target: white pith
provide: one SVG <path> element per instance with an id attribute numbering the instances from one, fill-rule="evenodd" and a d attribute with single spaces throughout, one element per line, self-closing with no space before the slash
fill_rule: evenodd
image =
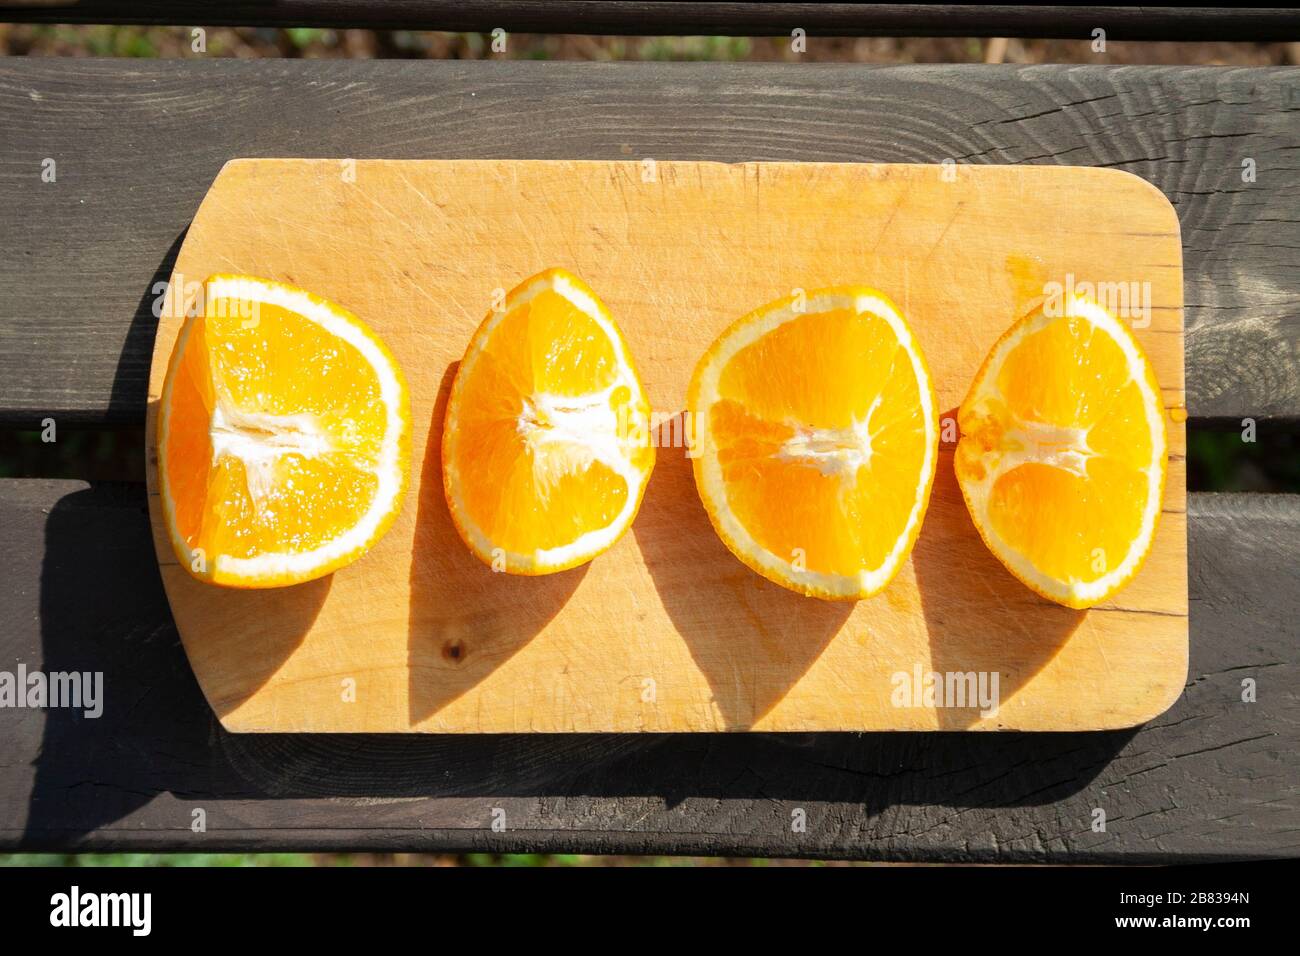
<path id="1" fill-rule="evenodd" d="M 1004 472 L 1025 463 L 1045 464 L 1068 471 L 1080 477 L 1087 478 L 1087 461 L 1096 455 L 1088 445 L 1089 429 L 1055 426 L 1039 422 L 1018 420 L 1017 425 L 1005 431 L 1002 436 L 1010 447 L 1000 454 Z"/>
<path id="2" fill-rule="evenodd" d="M 304 292 L 248 278 L 216 277 L 205 286 L 205 302 L 229 299 L 272 305 L 301 316 L 357 349 L 374 370 L 386 413 L 385 432 L 373 470 L 377 479 L 376 491 L 365 514 L 344 532 L 312 550 L 296 552 L 268 552 L 245 558 L 220 555 L 205 555 L 214 580 L 233 583 L 251 582 L 284 576 L 303 576 L 336 562 L 371 543 L 382 523 L 395 510 L 405 482 L 399 458 L 403 431 L 404 387 L 388 357 L 352 316 Z M 265 502 L 274 485 L 274 465 L 288 453 L 312 458 L 329 452 L 333 446 L 328 435 L 310 414 L 282 416 L 235 408 L 224 396 L 218 396 L 209 425 L 214 467 L 223 456 L 237 457 L 244 464 L 249 494 L 255 506 Z M 173 504 L 163 497 L 173 541 L 180 555 L 192 563 L 195 555 L 177 529 Z M 165 420 L 160 438 L 160 468 L 165 472 L 170 419 Z M 177 355 L 182 354 L 192 325 L 188 323 L 176 345 Z M 169 375 L 162 400 L 163 407 L 169 407 L 173 383 Z"/>
<path id="3" fill-rule="evenodd" d="M 632 463 L 631 454 L 637 444 L 650 441 L 648 405 L 620 334 L 603 305 L 562 273 L 530 285 L 509 301 L 508 308 L 492 313 L 475 340 L 486 344 L 502 319 L 548 288 L 565 298 L 601 328 L 615 353 L 617 372 L 615 379 L 601 390 L 581 396 L 564 396 L 541 392 L 526 397 L 516 421 L 517 432 L 534 451 L 544 452 L 533 459 L 546 466 L 556 464 L 556 452 L 562 463 L 557 471 L 544 470 L 533 475 L 542 502 L 559 476 L 588 468 L 594 462 L 599 462 L 620 476 L 628 489 L 624 505 L 611 524 L 584 533 L 564 545 L 521 553 L 498 548 L 469 517 L 458 480 L 450 483 L 450 496 L 464 533 L 470 537 L 475 551 L 490 558 L 501 553 L 509 566 L 539 570 L 573 565 L 600 553 L 616 542 L 633 520 L 648 476 Z M 456 382 L 468 381 L 483 351 L 480 347 L 465 355 Z M 627 421 L 621 421 L 611 403 L 612 394 L 621 387 L 629 392 Z"/>
<path id="4" fill-rule="evenodd" d="M 963 476 L 964 491 L 981 514 L 981 528 L 992 551 L 1019 575 L 1045 594 L 1082 604 L 1095 603 L 1132 576 L 1148 550 L 1163 503 L 1163 464 L 1167 451 L 1161 399 L 1150 383 L 1147 363 L 1130 331 L 1098 303 L 1078 297 L 1068 303 L 1064 316 L 1037 315 L 1016 335 L 1003 339 L 988 360 L 983 378 L 976 384 L 973 407 L 977 416 L 984 405 L 1001 399 L 996 380 L 1007 356 L 1027 337 L 1054 322 L 1074 317 L 1086 319 L 1092 326 L 1105 332 L 1124 352 L 1129 378 L 1141 392 L 1152 445 L 1152 463 L 1142 470 L 1148 481 L 1141 526 L 1122 561 L 1104 576 L 1088 582 L 1074 578 L 1064 582 L 1043 573 L 1028 558 L 1008 544 L 996 531 L 988 515 L 988 500 L 998 479 L 1021 465 L 1032 462 L 1057 467 L 1087 478 L 1087 459 L 1094 456 L 1087 443 L 1088 429 L 1055 427 L 1035 422 L 1021 422 L 1004 434 L 1023 442 L 1022 449 L 988 451 L 978 459 L 984 465 L 983 477 L 976 481 Z"/>
<path id="5" fill-rule="evenodd" d="M 546 393 L 538 393 L 524 399 L 524 407 L 517 420 L 517 431 L 535 451 L 542 451 L 547 445 L 559 445 L 574 449 L 586 459 L 600 461 L 612 467 L 622 460 L 618 418 L 610 403 L 614 385 L 586 396 L 556 396 Z"/>
<path id="6" fill-rule="evenodd" d="M 863 293 L 850 295 L 833 290 L 809 296 L 802 311 L 795 311 L 792 302 L 723 334 L 699 379 L 695 428 L 696 453 L 702 491 L 712 504 L 711 510 L 728 541 L 778 580 L 789 581 L 809 591 L 843 597 L 869 596 L 886 585 L 908 554 L 923 514 L 937 458 L 937 426 L 932 387 L 913 335 L 891 302 L 880 296 Z M 722 372 L 739 352 L 787 322 L 807 316 L 845 307 L 886 320 L 911 364 L 916 380 L 924 425 L 926 452 L 917 484 L 917 495 L 905 525 L 893 547 L 878 567 L 864 570 L 855 575 L 842 575 L 795 568 L 791 557 L 779 556 L 762 546 L 737 519 L 728 503 L 726 486 L 710 426 L 710 409 L 718 399 Z M 797 460 L 831 477 L 850 478 L 871 458 L 871 418 L 880 401 L 878 396 L 863 420 L 846 429 L 805 429 L 784 444 L 778 455 L 784 460 Z"/>
<path id="7" fill-rule="evenodd" d="M 233 457 L 242 461 L 249 497 L 255 511 L 261 512 L 268 507 L 276 485 L 275 468 L 280 459 L 289 454 L 299 455 L 305 458 L 315 458 L 332 450 L 333 444 L 314 416 L 306 414 L 292 415 L 277 415 L 239 410 L 222 397 L 218 397 L 210 418 L 209 436 L 212 449 L 211 465 L 215 468 L 223 457 Z"/>
<path id="8" fill-rule="evenodd" d="M 843 429 L 796 427 L 796 434 L 785 441 L 777 455 L 778 460 L 812 466 L 825 476 L 834 476 L 847 479 L 856 475 L 859 469 L 870 462 L 872 451 L 871 417 L 882 399 L 878 395 L 864 418 Z"/>

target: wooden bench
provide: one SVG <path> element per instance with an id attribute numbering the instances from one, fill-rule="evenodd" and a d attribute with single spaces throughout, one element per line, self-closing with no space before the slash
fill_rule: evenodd
<path id="1" fill-rule="evenodd" d="M 0 849 L 368 849 L 738 854 L 917 861 L 1156 862 L 1295 856 L 1300 843 L 1297 633 L 1300 499 L 1288 495 L 1194 494 L 1189 497 L 1191 664 L 1185 693 L 1170 711 L 1138 730 L 1086 734 L 315 736 L 225 734 L 204 702 L 178 640 L 156 570 L 143 485 L 29 478 L 0 481 L 0 669 L 103 671 L 107 701 L 100 720 L 63 710 L 0 709 Z M 1122 168 L 1154 182 L 1178 208 L 1185 249 L 1188 405 L 1193 430 L 1255 422 L 1262 444 L 1298 425 L 1300 398 L 1300 69 L 576 63 L 220 60 L 175 61 L 0 59 L 0 428 L 34 430 L 53 417 L 61 438 L 83 428 L 142 429 L 156 282 L 165 280 L 188 222 L 222 163 L 234 156 L 621 158 L 1075 164 Z M 959 13 L 956 21 L 857 18 L 840 4 L 837 23 L 800 4 L 773 4 L 747 21 L 734 4 L 603 4 L 586 19 L 579 3 L 371 4 L 284 2 L 276 22 L 632 32 L 680 29 L 835 32 L 1016 33 L 1017 22 Z M 1186 15 L 1187 35 L 1300 38 L 1294 13 Z M 113 21 L 113 4 L 86 3 L 76 9 L 0 6 L 0 18 Z M 1172 26 L 1162 11 L 1150 19 L 1110 13 L 1139 36 Z M 1083 22 L 1065 13 L 1056 31 L 1086 39 Z M 232 22 L 254 22 L 253 4 L 233 4 Z M 42 182 L 44 159 L 57 161 L 57 182 Z M 1256 682 L 1257 702 L 1243 702 L 1244 679 Z M 505 810 L 508 829 L 493 831 L 494 807 Z M 206 832 L 192 832 L 196 808 L 206 812 Z M 1243 182 L 1243 160 L 1254 159 L 1256 181 Z M 1106 811 L 1105 832 L 1093 830 L 1095 808 Z M 1033 14 L 1033 34 L 1054 32 Z M 807 830 L 790 826 L 802 808 Z"/>

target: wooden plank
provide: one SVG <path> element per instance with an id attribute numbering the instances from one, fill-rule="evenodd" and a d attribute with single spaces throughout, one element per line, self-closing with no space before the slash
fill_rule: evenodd
<path id="1" fill-rule="evenodd" d="M 697 359 L 734 319 L 782 295 L 870 277 L 906 314 L 934 380 L 940 414 L 958 406 L 993 342 L 1055 282 L 1148 291 L 1118 302 L 1152 362 L 1169 412 L 1183 407 L 1182 274 L 1177 220 L 1166 198 L 1140 179 L 1113 169 L 975 166 L 946 172 L 934 165 L 657 163 L 648 183 L 641 162 L 358 162 L 345 171 L 336 161 L 246 160 L 227 165 L 203 202 L 175 265 L 178 287 L 219 271 L 244 271 L 300 285 L 355 310 L 393 350 L 410 383 L 413 417 L 411 495 L 396 524 L 366 557 L 323 582 L 286 590 L 239 591 L 202 584 L 178 565 L 156 496 L 152 501 L 162 574 L 183 640 L 208 698 L 229 730 L 434 732 L 976 729 L 1075 730 L 1133 726 L 1161 713 L 1185 683 L 1187 654 L 1184 425 L 1168 415 L 1170 478 L 1152 554 L 1135 583 L 1099 608 L 1077 613 L 1038 598 L 996 564 L 969 519 L 944 449 L 924 529 L 912 557 L 885 594 L 851 606 L 797 597 L 745 569 L 720 543 L 700 505 L 684 448 L 662 447 L 635 527 L 608 554 L 573 572 L 528 582 L 494 574 L 464 549 L 446 509 L 441 475 L 441 415 L 456 363 L 499 289 L 558 264 L 574 270 L 600 294 L 621 326 L 657 418 L 679 415 Z M 1001 708 L 895 707 L 892 676 L 917 670 L 999 675 Z M 149 403 L 157 403 L 183 317 L 173 308 L 159 326 Z M 340 695 L 341 666 L 355 683 L 355 696 Z M 262 217 L 266 230 L 229 228 Z"/>
<path id="2" fill-rule="evenodd" d="M 294 61 L 55 61 L 15 58 L 0 61 L 0 237 L 0 423 L 31 427 L 47 414 L 63 422 L 142 423 L 158 283 L 166 281 L 183 232 L 224 161 L 237 156 L 260 156 L 776 160 L 1074 164 L 1126 169 L 1156 184 L 1178 209 L 1186 254 L 1188 408 L 1193 417 L 1300 417 L 1300 288 L 1294 266 L 1300 203 L 1300 110 L 1295 109 L 1300 70 L 1068 67 L 810 67 L 751 64 L 620 64 Z M 1242 183 L 1243 160 L 1255 160 L 1256 182 Z M 56 182 L 41 182 L 44 160 L 55 160 Z"/>
<path id="3" fill-rule="evenodd" d="M 0 610 L 0 667 L 104 672 L 103 716 L 91 721 L 64 710 L 0 709 L 0 846 L 7 849 L 341 849 L 716 853 L 967 862 L 1147 862 L 1300 856 L 1300 812 L 1293 795 L 1300 764 L 1300 683 L 1294 641 L 1300 500 L 1288 496 L 1190 495 L 1192 655 L 1186 690 L 1173 709 L 1140 730 L 1069 734 L 233 735 L 223 731 L 204 702 L 175 633 L 153 562 L 143 486 L 94 486 L 68 481 L 0 481 Z M 1241 701 L 1246 679 L 1256 681 L 1257 703 Z M 197 808 L 205 811 L 206 832 L 191 830 Z M 505 832 L 493 832 L 494 809 L 504 811 Z M 1105 832 L 1092 829 L 1097 808 L 1106 813 Z M 807 831 L 791 829 L 801 809 Z"/>
<path id="4" fill-rule="evenodd" d="M 1045 6 L 816 3 L 800 2 L 592 2 L 588 0 L 278 0 L 273 4 L 251 0 L 220 4 L 148 0 L 124 6 L 111 0 L 46 0 L 40 4 L 0 5 L 0 21 L 63 23 L 145 23 L 221 25 L 353 27 L 484 32 L 499 28 L 514 32 L 651 35 L 692 34 L 743 36 L 787 36 L 798 26 L 811 36 L 992 36 L 1090 39 L 1094 28 L 1104 28 L 1111 40 L 1290 40 L 1300 37 L 1300 19 L 1294 11 L 1264 8 L 1202 7 Z"/>

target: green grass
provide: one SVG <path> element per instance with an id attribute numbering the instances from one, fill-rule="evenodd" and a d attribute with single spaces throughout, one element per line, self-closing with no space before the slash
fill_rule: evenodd
<path id="1" fill-rule="evenodd" d="M 648 39 L 640 46 L 639 55 L 641 59 L 662 61 L 677 60 L 710 61 L 732 61 L 745 59 L 752 50 L 752 41 L 747 37 L 695 36 L 657 37 Z"/>
<path id="2" fill-rule="evenodd" d="M 1245 429 L 1191 429 L 1188 433 L 1187 457 L 1189 470 L 1189 489 L 1223 492 L 1251 491 L 1300 493 L 1300 435 L 1266 424 L 1260 426 L 1252 441 L 1245 439 Z"/>
<path id="3" fill-rule="evenodd" d="M 66 854 L 17 853 L 13 854 L 0 854 L 0 866 L 107 867 L 143 867 L 147 866 L 196 867 L 312 866 L 315 860 L 310 855 L 289 853 L 245 854 L 213 854 L 191 853 L 161 854 L 134 853 Z"/>

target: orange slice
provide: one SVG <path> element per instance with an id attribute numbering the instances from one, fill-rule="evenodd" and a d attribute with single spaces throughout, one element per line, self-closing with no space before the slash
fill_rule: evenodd
<path id="1" fill-rule="evenodd" d="M 1107 599 L 1134 577 L 1149 551 L 1162 504 L 1166 469 L 1166 437 L 1159 390 L 1150 364 L 1129 328 L 1095 302 L 1075 297 L 1056 318 L 1039 309 L 1016 322 L 992 348 L 958 413 L 962 436 L 955 452 L 955 471 L 973 521 L 988 546 L 1016 577 L 1037 593 L 1066 606 L 1082 609 Z"/>
<path id="2" fill-rule="evenodd" d="M 351 563 L 377 541 L 395 520 L 404 493 L 409 460 L 410 411 L 407 387 L 393 355 L 359 319 L 339 306 L 299 289 L 250 276 L 216 275 L 205 282 L 202 314 L 185 321 L 171 358 L 160 403 L 158 429 L 160 494 L 169 535 L 179 560 L 196 578 L 222 585 L 251 588 L 287 585 L 319 577 Z"/>
<path id="3" fill-rule="evenodd" d="M 454 524 L 472 552 L 495 570 L 527 575 L 551 573 L 584 563 L 611 547 L 630 525 L 638 509 L 653 465 L 648 401 L 619 328 L 593 291 L 575 275 L 553 268 L 528 279 L 506 295 L 502 308 L 489 313 L 473 336 L 457 372 L 446 411 L 442 450 L 444 489 Z"/>
<path id="4" fill-rule="evenodd" d="M 870 288 L 846 287 L 809 292 L 805 299 L 786 298 L 765 306 L 734 323 L 712 345 L 696 367 L 687 398 L 697 488 L 714 527 L 731 551 L 749 567 L 780 585 L 807 595 L 833 599 L 863 599 L 881 590 L 898 571 L 916 541 L 934 476 L 938 441 L 936 402 L 923 356 L 902 315 L 886 297 Z"/>

